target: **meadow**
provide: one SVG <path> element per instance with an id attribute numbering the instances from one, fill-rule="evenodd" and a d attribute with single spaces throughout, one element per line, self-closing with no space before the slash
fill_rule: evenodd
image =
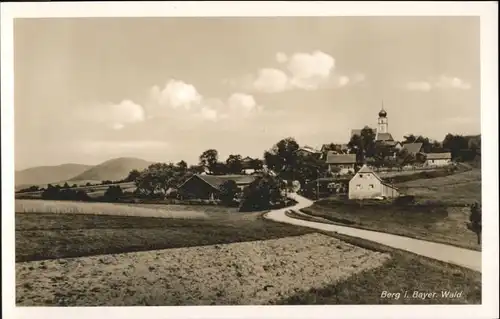
<path id="1" fill-rule="evenodd" d="M 301 211 L 312 216 L 320 217 L 338 224 L 378 231 L 448 244 L 470 249 L 481 250 L 481 246 L 477 242 L 476 234 L 466 228 L 469 221 L 470 208 L 465 205 L 481 200 L 481 175 L 480 170 L 475 169 L 470 171 L 438 178 L 414 180 L 403 183 L 397 185 L 404 194 L 415 195 L 416 205 L 397 205 L 390 203 L 359 203 L 351 201 L 344 202 L 336 199 L 326 199 L 317 202 L 312 206 Z"/>
<path id="2" fill-rule="evenodd" d="M 124 306 L 209 305 L 234 305 L 269 304 L 282 298 L 294 296 L 296 292 L 305 289 L 322 288 L 325 283 L 333 284 L 342 281 L 359 272 L 381 266 L 391 257 L 387 254 L 367 250 L 323 234 L 308 234 L 283 238 L 222 244 L 131 253 L 23 263 L 16 264 L 17 290 L 17 301 L 19 305 L 96 306 Z"/>
<path id="3" fill-rule="evenodd" d="M 444 203 L 448 205 L 461 205 L 470 204 L 476 201 L 481 202 L 481 169 L 472 169 L 472 170 L 452 175 L 430 179 L 422 179 L 405 182 L 395 185 L 403 192 L 409 195 L 414 195 L 420 201 L 431 201 Z"/>
<path id="4" fill-rule="evenodd" d="M 434 260 L 407 252 L 396 249 L 363 239 L 350 237 L 336 233 L 326 233 L 345 242 L 354 245 L 373 251 L 390 254 L 391 258 L 386 261 L 383 266 L 370 269 L 355 274 L 343 281 L 330 284 L 318 289 L 314 288 L 297 292 L 294 296 L 282 298 L 274 304 L 281 305 L 299 305 L 362 304 L 481 304 L 481 273 L 468 269 Z M 416 292 L 437 292 L 436 298 L 414 298 L 412 293 Z M 456 298 L 442 297 L 441 291 L 461 292 L 460 296 Z M 399 293 L 399 298 L 382 298 L 381 293 L 385 291 Z M 408 292 L 409 298 L 404 296 L 404 292 Z M 300 219 L 302 216 L 293 216 Z"/>
<path id="5" fill-rule="evenodd" d="M 94 203 L 52 202 L 56 210 L 45 209 L 32 213 L 20 212 L 16 213 L 16 261 L 27 261 L 130 252 L 161 249 L 209 245 L 277 238 L 311 233 L 311 230 L 290 225 L 276 224 L 264 219 L 260 213 L 234 213 L 234 209 L 221 207 L 212 207 L 209 211 L 183 206 L 170 207 L 158 205 L 152 208 L 122 204 L 97 205 L 109 209 L 105 211 L 96 209 Z M 78 206 L 75 210 L 71 211 L 60 206 L 65 204 Z M 169 218 L 147 217 L 146 212 L 160 216 L 169 216 Z M 130 212 L 136 215 L 123 216 L 122 212 Z"/>
<path id="6" fill-rule="evenodd" d="M 50 200 L 15 200 L 15 209 L 16 213 L 36 213 L 72 214 L 107 215 L 132 216 L 145 217 L 180 218 L 184 219 L 197 218 L 207 218 L 207 216 L 203 211 L 190 209 L 173 209 L 167 206 L 137 206 L 125 204 L 110 203 L 90 202 L 60 201 Z"/>

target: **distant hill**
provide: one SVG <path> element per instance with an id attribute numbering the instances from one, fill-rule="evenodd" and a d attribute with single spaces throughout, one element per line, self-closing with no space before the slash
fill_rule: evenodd
<path id="1" fill-rule="evenodd" d="M 68 180 L 78 182 L 76 181 L 89 180 L 99 181 L 108 180 L 115 181 L 120 180 L 128 176 L 129 172 L 134 169 L 141 170 L 146 168 L 154 162 L 151 162 L 136 158 L 115 158 L 117 159 L 112 159 L 92 167 L 85 171 L 68 179 Z"/>
<path id="2" fill-rule="evenodd" d="M 84 172 L 93 167 L 92 165 L 74 164 L 61 164 L 63 165 L 51 166 L 43 166 L 30 168 L 15 172 L 15 183 L 16 187 L 25 185 L 29 186 L 34 185 L 40 185 L 67 180 Z"/>

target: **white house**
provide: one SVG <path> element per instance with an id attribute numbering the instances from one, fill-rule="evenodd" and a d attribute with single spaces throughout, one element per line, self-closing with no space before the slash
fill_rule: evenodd
<path id="1" fill-rule="evenodd" d="M 426 155 L 425 164 L 423 165 L 430 166 L 446 166 L 451 164 L 451 155 L 450 151 L 445 153 L 427 153 Z"/>
<path id="2" fill-rule="evenodd" d="M 386 183 L 371 169 L 365 164 L 354 176 L 349 182 L 349 188 L 348 195 L 349 199 L 367 199 L 381 197 L 391 198 L 398 197 L 399 195 L 398 189 Z"/>

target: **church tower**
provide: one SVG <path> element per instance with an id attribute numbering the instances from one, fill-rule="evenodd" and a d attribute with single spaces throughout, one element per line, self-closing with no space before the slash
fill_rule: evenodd
<path id="1" fill-rule="evenodd" d="M 388 122 L 387 113 L 384 109 L 383 102 L 382 103 L 382 108 L 378 114 L 379 115 L 378 122 L 378 126 L 377 133 L 388 133 Z"/>

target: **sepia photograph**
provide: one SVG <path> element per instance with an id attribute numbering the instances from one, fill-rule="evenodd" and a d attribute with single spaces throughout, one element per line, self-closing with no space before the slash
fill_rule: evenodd
<path id="1" fill-rule="evenodd" d="M 169 16 L 85 15 L 11 17 L 10 84 L 4 85 L 4 32 L 2 38 L 2 198 L 11 196 L 11 208 L 2 207 L 2 236 L 10 236 L 12 268 L 9 291 L 14 308 L 128 307 L 169 306 L 222 306 L 483 305 L 494 296 L 485 286 L 483 251 L 498 258 L 498 227 L 482 236 L 483 204 L 487 223 L 498 225 L 498 175 L 484 166 L 498 163 L 496 131 L 498 106 L 481 95 L 497 86 L 498 76 L 485 78 L 483 21 L 479 14 L 395 15 L 322 15 L 314 16 L 175 14 Z M 4 162 L 13 163 L 7 174 Z M 3 100 L 8 89 L 12 100 Z"/>

